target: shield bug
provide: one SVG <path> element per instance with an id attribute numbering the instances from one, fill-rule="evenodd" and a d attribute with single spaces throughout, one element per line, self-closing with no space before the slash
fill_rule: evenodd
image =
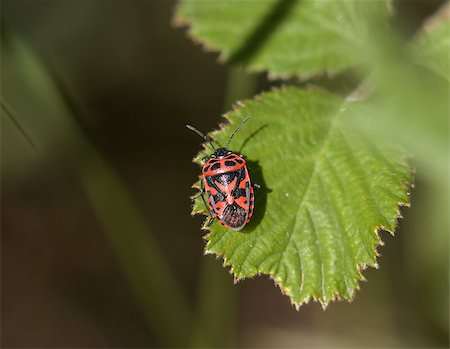
<path id="1" fill-rule="evenodd" d="M 260 185 L 252 184 L 246 162 L 243 155 L 239 155 L 227 148 L 234 136 L 249 118 L 247 118 L 237 127 L 230 137 L 225 147 L 217 148 L 213 145 L 212 139 L 190 125 L 186 125 L 187 128 L 195 132 L 206 141 L 210 144 L 214 151 L 211 155 L 205 158 L 206 161 L 202 168 L 202 173 L 201 188 L 199 193 L 194 199 L 201 197 L 208 211 L 211 218 L 208 225 L 216 218 L 222 226 L 238 232 L 250 221 L 254 208 L 254 189 L 258 189 Z M 206 202 L 204 196 L 205 192 L 207 196 L 208 204 Z"/>

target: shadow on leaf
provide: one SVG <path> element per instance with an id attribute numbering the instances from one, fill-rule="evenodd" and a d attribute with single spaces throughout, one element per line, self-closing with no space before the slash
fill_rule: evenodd
<path id="1" fill-rule="evenodd" d="M 238 151 L 238 153 L 242 153 L 244 148 L 250 140 L 254 137 L 265 128 L 269 125 L 267 124 L 265 124 L 261 126 L 248 136 L 244 141 Z"/>
<path id="2" fill-rule="evenodd" d="M 275 32 L 277 27 L 281 24 L 288 14 L 297 0 L 281 0 L 276 2 L 274 6 L 266 16 L 262 19 L 260 23 L 243 42 L 243 44 L 234 51 L 229 58 L 230 63 L 236 63 L 245 62 L 251 59 L 261 48 L 271 35 Z"/>
<path id="3" fill-rule="evenodd" d="M 259 224 L 263 218 L 266 212 L 267 194 L 271 192 L 271 189 L 267 188 L 264 178 L 261 166 L 260 166 L 258 161 L 254 161 L 246 159 L 248 168 L 250 172 L 251 182 L 260 185 L 259 189 L 255 191 L 255 205 L 253 215 L 249 223 L 245 227 L 242 231 L 244 233 L 249 233 L 255 229 Z"/>

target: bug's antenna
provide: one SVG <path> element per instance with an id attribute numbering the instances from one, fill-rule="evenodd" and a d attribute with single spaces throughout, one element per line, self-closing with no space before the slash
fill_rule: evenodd
<path id="1" fill-rule="evenodd" d="M 214 150 L 216 150 L 216 149 L 213 144 L 211 138 L 205 135 L 201 132 L 192 126 L 190 125 L 184 125 L 190 130 L 191 130 L 195 132 L 206 141 L 211 145 Z"/>
<path id="2" fill-rule="evenodd" d="M 248 121 L 250 117 L 248 117 L 244 120 L 243 120 L 235 130 L 231 136 L 230 137 L 225 147 L 226 148 L 228 148 L 228 146 L 230 143 L 235 134 L 239 131 L 242 126 Z"/>

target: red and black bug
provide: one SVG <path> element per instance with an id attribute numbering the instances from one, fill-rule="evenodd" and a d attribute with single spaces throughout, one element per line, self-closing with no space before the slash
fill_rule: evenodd
<path id="1" fill-rule="evenodd" d="M 250 118 L 247 118 L 239 125 L 230 137 L 225 147 L 215 148 L 211 139 L 190 125 L 186 125 L 187 128 L 195 132 L 199 135 L 211 145 L 214 151 L 207 159 L 206 163 L 202 166 L 202 172 L 203 178 L 199 195 L 194 198 L 201 197 L 211 217 L 209 224 L 216 218 L 225 227 L 235 231 L 241 230 L 250 220 L 253 214 L 254 206 L 254 189 L 259 188 L 259 185 L 251 183 L 248 169 L 244 157 L 228 150 L 229 143 L 242 126 Z M 207 204 L 203 194 L 206 192 L 208 200 Z"/>

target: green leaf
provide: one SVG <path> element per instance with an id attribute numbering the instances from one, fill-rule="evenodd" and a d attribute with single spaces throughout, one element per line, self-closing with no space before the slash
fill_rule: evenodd
<path id="1" fill-rule="evenodd" d="M 252 181 L 263 186 L 256 194 L 255 213 L 251 222 L 240 232 L 229 231 L 215 221 L 209 228 L 205 253 L 223 256 L 225 265 L 230 266 L 236 280 L 262 274 L 268 274 L 297 308 L 312 298 L 321 302 L 324 307 L 333 299 L 352 299 L 359 280 L 364 280 L 360 270 L 368 266 L 376 266 L 376 247 L 382 243 L 377 233 L 381 229 L 394 232 L 400 212 L 399 205 L 410 205 L 408 192 L 412 177 L 403 151 L 393 146 L 378 144 L 352 126 L 352 119 L 367 115 L 366 106 L 359 102 L 351 102 L 321 90 L 304 90 L 296 88 L 283 88 L 243 102 L 226 116 L 230 124 L 210 135 L 223 145 L 237 124 L 247 117 L 252 117 L 236 136 L 230 148 L 245 155 L 251 170 Z M 200 198 L 194 204 L 193 213 L 207 213 Z M 207 148 L 196 157 L 197 163 L 208 152 Z"/>
<path id="2" fill-rule="evenodd" d="M 413 54 L 415 54 L 415 61 L 419 64 L 429 69 L 436 74 L 450 82 L 449 51 L 450 53 L 450 4 L 448 1 L 440 11 L 427 22 L 415 41 L 413 47 Z"/>
<path id="3" fill-rule="evenodd" d="M 450 1 L 430 17 L 412 40 L 407 43 L 392 31 L 382 36 L 375 36 L 365 51 L 371 66 L 371 75 L 368 82 L 372 90 L 377 90 L 370 98 L 374 104 L 372 117 L 363 119 L 361 125 L 381 140 L 388 139 L 395 139 L 414 154 L 414 162 L 422 176 L 448 184 L 448 176 L 449 106 L 449 75 L 450 29 L 449 25 Z"/>
<path id="4" fill-rule="evenodd" d="M 244 63 L 250 71 L 259 71 L 268 70 L 271 75 L 284 77 L 296 75 L 305 77 L 323 73 L 338 73 L 359 63 L 361 49 L 368 38 L 367 16 L 387 19 L 389 11 L 390 0 L 370 1 L 348 0 L 322 1 L 310 0 L 276 0 L 258 1 L 236 0 L 206 1 L 198 0 L 182 0 L 176 11 L 175 24 L 190 26 L 189 33 L 194 40 L 199 41 L 209 50 L 220 51 L 220 59 L 236 63 Z"/>

